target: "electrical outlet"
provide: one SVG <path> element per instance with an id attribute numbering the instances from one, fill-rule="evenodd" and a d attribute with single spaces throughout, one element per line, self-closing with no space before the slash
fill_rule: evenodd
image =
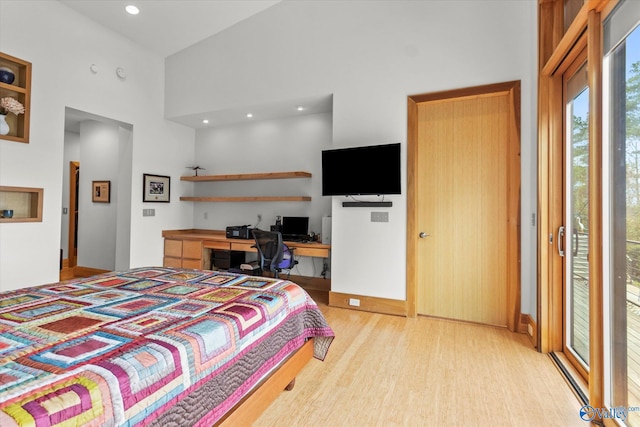
<path id="1" fill-rule="evenodd" d="M 203 215 L 205 220 L 208 219 L 208 212 L 204 212 L 204 213 Z"/>
<path id="2" fill-rule="evenodd" d="M 261 222 L 262 220 L 262 214 L 257 214 L 257 224 Z"/>
<path id="3" fill-rule="evenodd" d="M 359 307 L 360 305 L 360 300 L 355 298 L 350 298 L 349 300 L 349 304 L 350 306 L 354 306 Z"/>
<path id="4" fill-rule="evenodd" d="M 389 213 L 387 212 L 371 212 L 371 222 L 389 222 Z"/>

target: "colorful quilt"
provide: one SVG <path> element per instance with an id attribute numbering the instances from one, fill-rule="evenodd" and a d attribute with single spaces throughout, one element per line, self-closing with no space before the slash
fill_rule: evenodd
<path id="1" fill-rule="evenodd" d="M 308 339 L 314 337 L 314 357 L 323 360 L 334 335 L 317 306 L 301 288 L 290 281 L 212 271 L 159 268 L 139 268 L 128 271 L 0 293 L 0 426 L 74 426 L 213 425 L 267 374 Z"/>

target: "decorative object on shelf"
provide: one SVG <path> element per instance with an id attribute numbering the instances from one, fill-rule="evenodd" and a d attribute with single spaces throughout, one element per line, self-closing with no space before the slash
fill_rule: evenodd
<path id="1" fill-rule="evenodd" d="M 192 169 L 195 173 L 194 177 L 195 176 L 198 176 L 198 170 L 204 170 L 206 169 L 199 166 L 190 166 L 186 168 Z"/>
<path id="2" fill-rule="evenodd" d="M 97 203 L 110 203 L 110 181 L 92 181 L 92 202 Z"/>
<path id="3" fill-rule="evenodd" d="M 2 217 L 5 218 L 12 218 L 14 213 L 15 212 L 11 209 L 6 209 L 2 211 Z"/>
<path id="4" fill-rule="evenodd" d="M 12 113 L 16 115 L 25 113 L 25 109 L 22 103 L 14 98 L 10 97 L 5 97 L 0 99 L 0 114 L 5 114 Z"/>
<path id="5" fill-rule="evenodd" d="M 10 97 L 5 97 L 0 99 L 0 135 L 6 135 L 10 133 L 10 128 L 6 120 L 6 116 L 8 113 L 12 113 L 16 115 L 20 114 L 24 114 L 25 110 L 23 105 L 18 101 L 14 98 Z"/>
<path id="6" fill-rule="evenodd" d="M 0 51 L 0 102 L 7 105 L 0 105 L 0 114 L 9 116 L 5 119 L 10 129 L 3 128 L 0 134 L 0 140 L 4 140 L 21 143 L 29 143 L 30 124 L 32 63 Z M 16 219 L 12 219 L 2 222 L 14 222 Z M 13 112 L 15 118 L 8 114 Z M 22 219 L 22 212 L 18 216 Z"/>
<path id="7" fill-rule="evenodd" d="M 10 129 L 10 128 L 7 122 L 6 121 L 6 115 L 4 114 L 0 114 L 0 135 L 6 135 L 9 133 Z"/>
<path id="8" fill-rule="evenodd" d="M 143 202 L 170 202 L 170 177 L 166 176 L 149 174 L 143 174 Z"/>
<path id="9" fill-rule="evenodd" d="M 0 67 L 0 82 L 3 83 L 8 84 L 12 84 L 15 78 L 15 74 L 14 73 L 10 68 L 6 67 Z"/>

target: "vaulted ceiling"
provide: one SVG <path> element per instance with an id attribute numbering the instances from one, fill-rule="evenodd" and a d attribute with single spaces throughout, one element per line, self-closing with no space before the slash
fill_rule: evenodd
<path id="1" fill-rule="evenodd" d="M 89 0 L 58 0 L 62 3 L 102 25 L 165 57 L 175 53 L 238 23 L 278 3 L 281 0 Z M 125 10 L 126 5 L 136 5 L 141 12 L 136 15 L 130 15 Z"/>

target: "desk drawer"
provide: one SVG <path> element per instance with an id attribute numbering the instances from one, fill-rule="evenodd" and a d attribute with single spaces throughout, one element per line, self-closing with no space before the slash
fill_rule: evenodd
<path id="1" fill-rule="evenodd" d="M 164 257 L 163 260 L 163 266 L 169 268 L 181 268 L 182 266 L 182 260 L 181 258 L 169 257 Z"/>
<path id="2" fill-rule="evenodd" d="M 203 268 L 201 260 L 189 259 L 183 259 L 182 262 L 182 268 L 193 269 L 201 269 Z"/>
<path id="3" fill-rule="evenodd" d="M 231 249 L 231 245 L 227 242 L 223 241 L 204 241 L 204 247 L 207 248 L 214 249 L 229 250 Z"/>
<path id="4" fill-rule="evenodd" d="M 182 240 L 174 239 L 165 239 L 164 244 L 164 253 L 165 257 L 180 258 L 182 257 Z"/>
<path id="5" fill-rule="evenodd" d="M 251 247 L 255 245 L 255 241 L 239 241 L 237 242 L 231 242 L 231 250 L 239 251 L 252 252 L 257 252 L 256 248 Z"/>
<path id="6" fill-rule="evenodd" d="M 296 247 L 295 245 L 288 245 L 294 249 L 294 255 L 297 256 L 318 257 L 323 258 L 329 258 L 329 250 L 325 248 L 312 248 L 304 246 L 300 247 Z"/>
<path id="7" fill-rule="evenodd" d="M 202 242 L 195 240 L 184 240 L 183 242 L 182 255 L 183 259 L 187 258 L 189 259 L 201 261 L 202 257 Z"/>

